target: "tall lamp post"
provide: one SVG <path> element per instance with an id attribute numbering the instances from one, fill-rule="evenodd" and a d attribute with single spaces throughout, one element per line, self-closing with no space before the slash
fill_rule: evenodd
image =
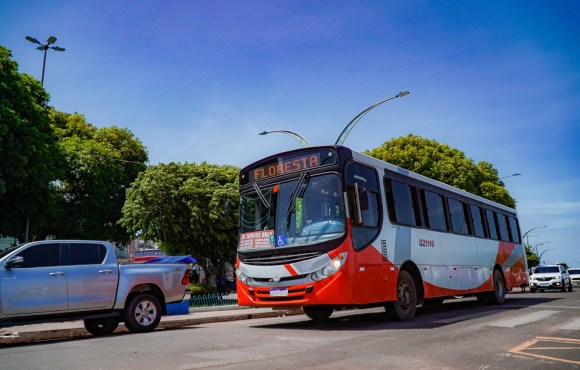
<path id="1" fill-rule="evenodd" d="M 501 177 L 497 180 L 499 180 L 511 177 L 519 176 L 522 174 L 520 173 L 513 173 L 513 174 Z"/>
<path id="2" fill-rule="evenodd" d="M 61 52 L 66 50 L 65 49 L 57 46 L 52 46 L 57 40 L 57 38 L 51 35 L 47 40 L 46 44 L 43 44 L 36 39 L 27 35 L 25 38 L 32 43 L 40 45 L 36 49 L 44 52 L 42 71 L 41 85 L 43 85 L 44 78 L 45 72 L 46 58 L 48 49 L 50 49 Z"/>
<path id="3" fill-rule="evenodd" d="M 548 250 L 544 250 L 540 255 L 539 253 L 539 257 L 538 259 L 541 264 L 542 262 L 542 260 L 541 260 L 544 253 L 549 252 L 547 251 L 552 251 L 555 249 L 546 249 Z"/>
<path id="4" fill-rule="evenodd" d="M 547 227 L 545 224 L 544 226 L 536 227 L 531 229 L 527 231 L 523 234 L 521 239 L 524 240 L 522 239 L 526 238 L 531 231 L 536 230 L 541 228 L 545 228 Z M 526 243 L 529 247 L 529 239 L 526 239 Z"/>
<path id="5" fill-rule="evenodd" d="M 400 93 L 396 95 L 383 100 L 367 108 L 362 111 L 357 115 L 347 124 L 338 137 L 334 145 L 342 145 L 348 135 L 354 126 L 370 111 L 382 104 L 393 99 L 405 96 L 409 94 L 408 90 Z"/>
<path id="6" fill-rule="evenodd" d="M 310 144 L 304 137 L 297 133 L 292 131 L 286 130 L 275 130 L 271 131 L 264 131 L 258 134 L 261 135 L 266 135 L 272 133 L 283 133 L 288 135 L 292 137 L 296 140 L 301 143 L 303 147 L 308 147 L 312 146 Z"/>
<path id="7" fill-rule="evenodd" d="M 25 38 L 32 43 L 40 45 L 36 49 L 44 52 L 42 70 L 41 84 L 43 87 L 44 81 L 47 51 L 50 49 L 61 52 L 66 50 L 65 49 L 57 46 L 52 46 L 57 40 L 57 38 L 53 36 L 50 36 L 45 44 L 43 44 L 36 39 L 30 36 L 26 36 Z M 27 217 L 26 221 L 24 238 L 24 242 L 28 242 L 28 238 L 30 223 L 30 217 Z"/>

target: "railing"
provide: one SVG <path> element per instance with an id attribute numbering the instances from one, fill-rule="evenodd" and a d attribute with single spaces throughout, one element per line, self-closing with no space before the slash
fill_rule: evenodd
<path id="1" fill-rule="evenodd" d="M 233 292 L 234 293 L 219 293 L 207 295 L 201 295 L 191 296 L 189 308 L 207 307 L 222 306 L 234 306 L 238 304 L 238 298 L 237 293 Z"/>

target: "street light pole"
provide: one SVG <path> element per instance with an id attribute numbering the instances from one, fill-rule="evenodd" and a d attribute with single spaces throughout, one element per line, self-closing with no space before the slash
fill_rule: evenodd
<path id="1" fill-rule="evenodd" d="M 342 145 L 348 135 L 352 129 L 368 112 L 382 104 L 393 99 L 405 96 L 409 94 L 408 90 L 400 93 L 396 95 L 383 100 L 367 108 L 362 111 L 357 115 L 347 124 L 338 137 L 334 145 Z"/>
<path id="2" fill-rule="evenodd" d="M 292 131 L 286 130 L 275 130 L 271 131 L 264 131 L 258 134 L 261 135 L 266 135 L 270 133 L 283 133 L 288 135 L 292 137 L 302 144 L 303 147 L 309 147 L 311 146 L 309 142 L 303 137 L 297 133 Z"/>
<path id="3" fill-rule="evenodd" d="M 548 249 L 544 251 L 540 254 L 538 259 L 541 264 L 542 262 L 542 260 L 541 259 L 544 253 L 546 253 L 548 251 L 552 251 L 555 249 Z"/>
<path id="4" fill-rule="evenodd" d="M 519 176 L 522 174 L 520 173 L 513 173 L 513 174 L 501 177 L 497 180 L 500 180 L 506 178 L 512 177 Z"/>
<path id="5" fill-rule="evenodd" d="M 523 240 L 531 231 L 542 228 L 546 228 L 547 227 L 545 224 L 544 226 L 536 227 L 531 229 L 524 233 L 521 239 Z M 530 238 L 526 239 L 526 243 L 529 247 L 529 239 Z"/>
<path id="6" fill-rule="evenodd" d="M 45 72 L 46 58 L 48 49 L 50 49 L 61 52 L 66 50 L 65 49 L 57 46 L 49 46 L 53 44 L 57 41 L 57 38 L 53 36 L 50 36 L 47 40 L 46 44 L 43 44 L 33 37 L 27 36 L 25 38 L 32 43 L 34 43 L 40 45 L 36 49 L 44 52 L 43 60 L 42 73 L 41 84 L 43 85 L 44 78 Z"/>
<path id="7" fill-rule="evenodd" d="M 66 50 L 65 49 L 57 46 L 49 46 L 54 44 L 57 40 L 57 38 L 51 35 L 47 40 L 46 44 L 43 44 L 36 39 L 30 36 L 27 36 L 24 38 L 32 43 L 40 45 L 36 49 L 44 52 L 43 59 L 42 71 L 41 84 L 43 87 L 44 83 L 45 70 L 46 62 L 46 58 L 48 49 L 50 49 L 61 52 Z M 24 242 L 28 242 L 28 237 L 30 225 L 30 217 L 27 217 L 26 221 L 24 238 Z"/>

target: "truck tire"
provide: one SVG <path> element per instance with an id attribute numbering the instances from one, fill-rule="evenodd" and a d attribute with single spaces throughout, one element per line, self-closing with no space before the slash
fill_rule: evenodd
<path id="1" fill-rule="evenodd" d="M 124 312 L 124 322 L 129 331 L 137 333 L 153 331 L 159 324 L 161 317 L 161 309 L 159 301 L 154 295 L 147 293 L 141 293 L 130 297 Z"/>
<path id="2" fill-rule="evenodd" d="M 110 318 L 88 319 L 84 320 L 84 326 L 87 331 L 94 336 L 108 335 L 113 333 L 118 326 L 120 319 L 115 317 Z"/>

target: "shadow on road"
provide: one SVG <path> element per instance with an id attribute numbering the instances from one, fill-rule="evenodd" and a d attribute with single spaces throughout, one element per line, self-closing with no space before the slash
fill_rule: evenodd
<path id="1" fill-rule="evenodd" d="M 415 318 L 410 321 L 401 321 L 389 320 L 385 311 L 380 308 L 356 310 L 335 311 L 328 321 L 313 321 L 304 316 L 296 316 L 297 321 L 262 325 L 251 325 L 257 328 L 308 330 L 339 331 L 365 331 L 408 329 L 432 329 L 468 320 L 489 316 L 502 312 L 522 309 L 559 300 L 561 298 L 547 294 L 530 296 L 529 294 L 512 293 L 508 295 L 504 305 L 480 305 L 474 297 L 464 298 L 445 301 L 441 306 L 418 307 Z"/>

